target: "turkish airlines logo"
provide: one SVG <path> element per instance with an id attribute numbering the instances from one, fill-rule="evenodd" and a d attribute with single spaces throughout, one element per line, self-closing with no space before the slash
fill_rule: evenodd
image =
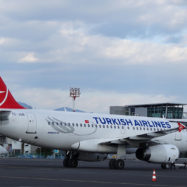
<path id="1" fill-rule="evenodd" d="M 2 106 L 5 102 L 7 98 L 8 94 L 8 89 L 5 87 L 4 89 L 3 87 L 0 91 L 0 106 Z"/>
<path id="2" fill-rule="evenodd" d="M 178 127 L 179 125 L 178 130 L 180 132 L 187 127 L 185 127 L 185 126 L 180 123 L 178 123 Z"/>

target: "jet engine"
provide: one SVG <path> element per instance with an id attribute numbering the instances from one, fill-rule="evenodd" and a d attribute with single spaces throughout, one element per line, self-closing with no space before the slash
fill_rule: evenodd
<path id="1" fill-rule="evenodd" d="M 168 144 L 161 144 L 163 145 L 158 145 L 150 146 L 146 148 L 138 148 L 136 152 L 136 157 L 141 160 L 148 161 L 146 162 L 163 163 L 172 163 L 176 161 L 179 157 L 179 152 L 178 148 L 174 145 Z"/>
<path id="2" fill-rule="evenodd" d="M 107 154 L 96 153 L 86 152 L 79 152 L 78 156 L 78 160 L 83 161 L 102 161 L 106 159 L 107 159 Z"/>

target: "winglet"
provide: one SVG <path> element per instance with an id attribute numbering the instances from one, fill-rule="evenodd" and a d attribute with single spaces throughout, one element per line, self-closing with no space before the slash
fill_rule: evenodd
<path id="1" fill-rule="evenodd" d="M 187 127 L 185 127 L 185 126 L 178 122 L 178 127 L 179 125 L 178 130 L 180 132 Z"/>
<path id="2" fill-rule="evenodd" d="M 0 76 L 0 108 L 7 109 L 26 109 L 18 103 L 14 98 L 8 89 L 6 85 L 2 79 Z"/>

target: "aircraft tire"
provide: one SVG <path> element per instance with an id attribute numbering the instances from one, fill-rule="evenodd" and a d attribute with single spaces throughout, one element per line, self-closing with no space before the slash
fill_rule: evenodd
<path id="1" fill-rule="evenodd" d="M 165 163 L 162 163 L 161 166 L 162 169 L 169 169 L 169 165 Z"/>
<path id="2" fill-rule="evenodd" d="M 115 162 L 116 164 L 116 160 L 115 159 L 111 159 L 109 162 L 109 168 L 112 169 L 116 169 L 116 167 L 114 166 L 116 166 Z"/>
<path id="3" fill-rule="evenodd" d="M 118 160 L 116 160 L 115 165 L 116 169 L 124 169 L 125 164 L 124 161 L 125 160 L 120 159 Z"/>
<path id="4" fill-rule="evenodd" d="M 75 159 L 70 159 L 69 162 L 69 167 L 76 168 L 78 165 L 78 161 Z"/>
<path id="5" fill-rule="evenodd" d="M 63 166 L 65 167 L 69 167 L 69 159 L 67 158 L 66 157 L 63 161 Z"/>

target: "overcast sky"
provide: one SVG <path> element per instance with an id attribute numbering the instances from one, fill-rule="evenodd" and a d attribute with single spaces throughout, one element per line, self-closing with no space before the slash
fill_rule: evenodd
<path id="1" fill-rule="evenodd" d="M 0 74 L 17 100 L 24 102 L 38 108 L 52 109 L 64 106 L 72 107 L 72 101 L 69 95 L 69 91 L 70 87 L 80 87 L 81 91 L 81 97 L 77 99 L 77 108 L 91 112 L 109 112 L 109 105 L 121 105 L 166 102 L 178 102 L 187 103 L 187 0 L 181 0 L 65 0 L 0 0 Z"/>

